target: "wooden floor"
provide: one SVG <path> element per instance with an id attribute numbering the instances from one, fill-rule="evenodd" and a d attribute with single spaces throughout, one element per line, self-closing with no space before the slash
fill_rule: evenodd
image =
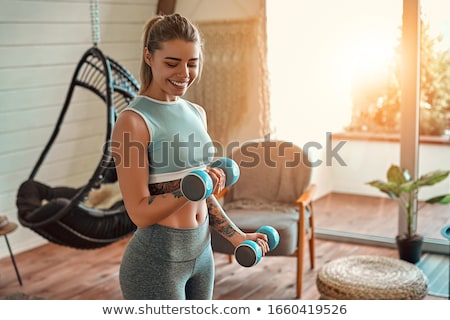
<path id="1" fill-rule="evenodd" d="M 315 210 L 315 219 L 317 228 L 383 237 L 394 238 L 398 231 L 398 206 L 395 200 L 385 197 L 378 197 L 359 195 L 340 193 L 331 193 L 316 201 Z M 417 224 L 419 233 L 428 238 L 440 239 L 444 239 L 441 234 L 441 229 L 445 226 L 450 224 L 450 205 L 433 205 L 422 203 L 418 203 L 419 211 L 418 221 Z"/>
<path id="2" fill-rule="evenodd" d="M 10 259 L 7 257 L 0 260 L 0 297 L 15 293 L 22 293 L 39 298 L 48 299 L 68 300 L 73 299 L 119 300 L 123 299 L 119 288 L 118 277 L 119 264 L 128 239 L 126 239 L 104 248 L 93 250 L 80 250 L 64 247 L 50 243 L 32 250 L 16 255 L 16 261 L 22 276 L 23 286 L 19 285 Z M 251 268 L 243 268 L 235 262 L 229 264 L 226 256 L 219 254 L 215 254 L 216 272 L 214 299 L 225 300 L 243 300 L 247 299 L 256 300 L 286 300 L 295 299 L 295 258 L 267 257 L 256 266 Z M 392 249 L 329 241 L 316 239 L 316 269 L 310 270 L 307 255 L 305 264 L 302 299 L 313 300 L 320 298 L 315 283 L 317 271 L 327 262 L 340 257 L 358 254 L 380 255 L 392 257 L 398 257 L 396 250 Z M 318 201 L 316 207 L 316 226 L 321 228 L 328 222 L 327 213 L 331 202 L 329 198 L 325 198 Z M 338 223 L 352 221 L 352 228 L 358 228 L 358 220 L 347 219 L 336 219 L 332 227 L 341 227 Z M 426 299 L 444 299 L 428 295 Z M 332 204 L 336 204 L 336 196 Z M 334 205 L 334 211 L 338 208 Z"/>

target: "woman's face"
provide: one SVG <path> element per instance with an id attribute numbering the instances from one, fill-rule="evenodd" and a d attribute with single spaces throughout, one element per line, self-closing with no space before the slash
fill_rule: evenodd
<path id="1" fill-rule="evenodd" d="M 151 66 L 153 78 L 148 89 L 144 94 L 161 101 L 173 101 L 178 97 L 184 95 L 197 76 L 199 71 L 200 47 L 194 42 L 189 42 L 177 39 L 168 41 L 162 43 L 162 47 L 151 54 L 145 48 L 145 56 L 146 62 Z"/>

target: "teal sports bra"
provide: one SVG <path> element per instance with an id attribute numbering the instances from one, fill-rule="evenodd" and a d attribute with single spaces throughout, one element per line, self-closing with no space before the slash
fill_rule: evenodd
<path id="1" fill-rule="evenodd" d="M 204 169 L 210 164 L 214 157 L 214 146 L 206 128 L 206 119 L 198 106 L 180 98 L 172 102 L 159 101 L 145 96 L 137 96 L 125 110 L 130 110 L 135 112 L 142 117 L 146 124 L 151 138 L 151 142 L 148 146 L 149 174 L 149 183 L 155 183 L 175 180 L 183 178 L 189 172 L 196 169 Z"/>

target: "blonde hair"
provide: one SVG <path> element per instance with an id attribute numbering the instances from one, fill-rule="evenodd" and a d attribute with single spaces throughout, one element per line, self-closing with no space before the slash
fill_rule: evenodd
<path id="1" fill-rule="evenodd" d="M 141 84 L 140 89 L 140 93 L 144 92 L 151 83 L 153 76 L 151 68 L 145 61 L 145 49 L 146 47 L 151 55 L 157 50 L 161 49 L 163 42 L 178 39 L 196 43 L 198 44 L 200 49 L 199 66 L 198 78 L 201 74 L 203 63 L 203 41 L 197 27 L 186 18 L 176 13 L 169 15 L 159 15 L 149 20 L 144 27 L 142 54 L 140 68 L 140 80 Z"/>

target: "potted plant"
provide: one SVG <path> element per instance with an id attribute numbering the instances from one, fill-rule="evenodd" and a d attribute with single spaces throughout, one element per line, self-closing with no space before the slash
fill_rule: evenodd
<path id="1" fill-rule="evenodd" d="M 391 165 L 387 172 L 387 181 L 375 180 L 368 182 L 367 184 L 376 188 L 398 202 L 400 210 L 403 211 L 401 217 L 405 216 L 406 233 L 402 234 L 397 234 L 396 239 L 397 247 L 399 251 L 400 259 L 413 263 L 417 263 L 420 259 L 423 240 L 423 236 L 417 234 L 417 219 L 418 211 L 416 198 L 419 188 L 426 186 L 431 186 L 444 180 L 449 176 L 450 171 L 440 170 L 436 170 L 423 175 L 416 179 L 412 179 L 408 171 L 396 165 Z M 424 201 L 430 204 L 450 204 L 450 194 L 439 195 Z"/>

